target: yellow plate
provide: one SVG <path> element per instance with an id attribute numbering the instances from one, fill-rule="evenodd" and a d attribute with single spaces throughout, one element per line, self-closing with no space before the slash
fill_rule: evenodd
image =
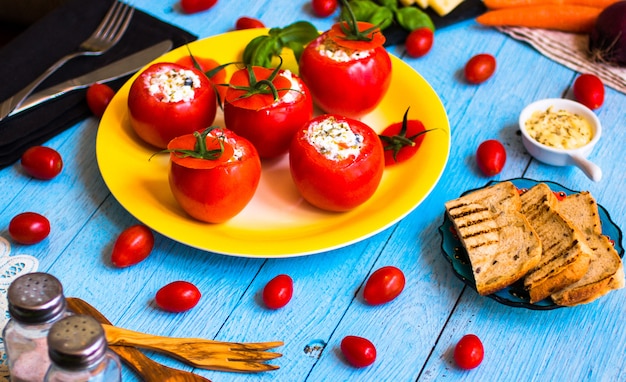
<path id="1" fill-rule="evenodd" d="M 400 220 L 419 205 L 436 185 L 446 165 L 450 147 L 450 132 L 448 119 L 441 101 L 433 89 L 416 71 L 399 59 L 392 56 L 392 79 L 389 91 L 376 110 L 364 117 L 363 121 L 379 132 L 391 123 L 400 122 L 405 111 L 410 106 L 409 118 L 421 120 L 427 128 L 440 128 L 427 134 L 418 153 L 407 162 L 387 168 L 379 187 L 371 199 L 354 210 L 343 213 L 330 213 L 312 207 L 301 199 L 290 177 L 287 155 L 279 159 L 265 162 L 259 187 L 252 201 L 238 216 L 223 224 L 202 223 L 191 218 L 178 206 L 170 191 L 168 183 L 168 155 L 161 155 L 150 158 L 157 150 L 143 143 L 134 133 L 129 124 L 127 106 L 128 92 L 135 75 L 117 92 L 101 120 L 97 136 L 96 149 L 97 161 L 104 180 L 113 195 L 126 210 L 152 229 L 174 240 L 199 249 L 228 255 L 252 257 L 282 257 L 308 255 L 342 247 L 374 235 Z M 221 63 L 240 61 L 244 47 L 252 38 L 267 31 L 258 29 L 231 32 L 190 43 L 188 48 L 195 56 L 212 58 Z M 179 47 L 153 62 L 173 61 L 188 54 L 187 47 Z M 285 67 L 297 70 L 296 62 L 292 56 L 285 58 Z M 215 124 L 223 125 L 223 117 L 219 111 Z"/>

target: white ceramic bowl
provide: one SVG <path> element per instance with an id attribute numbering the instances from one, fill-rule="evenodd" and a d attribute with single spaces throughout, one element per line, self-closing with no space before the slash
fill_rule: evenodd
<path id="1" fill-rule="evenodd" d="M 535 158 L 542 162 L 556 166 L 568 166 L 573 165 L 578 167 L 591 179 L 596 182 L 601 180 L 602 176 L 602 171 L 598 166 L 586 159 L 600 138 L 602 133 L 601 123 L 593 111 L 580 103 L 569 99 L 554 98 L 535 101 L 524 108 L 519 117 L 519 125 L 522 136 L 523 143 L 527 151 Z M 554 110 L 565 110 L 580 115 L 589 121 L 593 131 L 593 135 L 591 141 L 582 147 L 574 149 L 563 149 L 551 147 L 540 143 L 531 137 L 525 129 L 525 124 L 535 111 L 546 111 L 551 105 Z"/>

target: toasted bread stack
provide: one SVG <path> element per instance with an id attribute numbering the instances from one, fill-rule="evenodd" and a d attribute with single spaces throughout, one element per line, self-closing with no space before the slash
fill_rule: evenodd
<path id="1" fill-rule="evenodd" d="M 570 195 L 560 202 L 547 184 L 539 183 L 520 195 L 516 187 L 510 182 L 501 182 L 489 187 L 478 190 L 446 203 L 446 211 L 454 225 L 471 263 L 478 293 L 484 295 L 493 293 L 521 279 L 530 296 L 530 302 L 534 303 L 549 297 L 558 305 L 571 306 L 590 302 L 612 290 L 624 287 L 624 272 L 621 259 L 607 237 L 603 236 L 597 203 L 587 191 Z"/>
<path id="2" fill-rule="evenodd" d="M 446 203 L 446 210 L 457 231 L 470 259 L 478 293 L 484 296 L 493 293 L 519 280 L 538 264 L 541 254 L 541 244 L 538 237 L 520 210 L 521 200 L 516 187 L 510 182 L 502 182 L 490 187 L 479 190 Z"/>

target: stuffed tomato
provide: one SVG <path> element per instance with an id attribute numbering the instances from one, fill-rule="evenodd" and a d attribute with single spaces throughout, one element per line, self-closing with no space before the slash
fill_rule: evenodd
<path id="1" fill-rule="evenodd" d="M 385 95 L 390 85 L 392 66 L 390 57 L 383 46 L 385 39 L 380 30 L 365 22 L 352 23 L 340 22 L 310 43 L 304 50 L 299 61 L 299 75 L 310 89 L 314 102 L 327 113 L 334 113 L 353 118 L 359 118 L 375 109 Z"/>
<path id="2" fill-rule="evenodd" d="M 137 77 L 130 87 L 128 98 L 128 104 L 131 126 L 140 138 L 153 146 L 164 149 L 173 138 L 194 132 L 203 130 L 212 124 L 216 116 L 217 102 L 214 89 L 210 81 L 202 71 L 172 63 L 157 63 L 150 66 Z"/>
<path id="3" fill-rule="evenodd" d="M 375 192 L 382 178 L 384 167 L 384 157 L 382 144 L 375 131 L 367 125 L 357 120 L 337 115 L 328 114 L 316 117 L 296 133 L 289 150 L 289 162 L 291 175 L 298 190 L 304 199 L 314 206 L 331 211 L 345 211 L 350 210 L 366 202 Z"/>
<path id="4" fill-rule="evenodd" d="M 167 145 L 170 156 L 169 184 L 174 197 L 183 210 L 197 220 L 212 223 L 222 223 L 232 218 L 242 211 L 252 198 L 260 181 L 261 165 L 257 151 L 249 141 L 228 130 L 211 127 L 201 132 L 196 132 L 175 138 Z"/>
<path id="5" fill-rule="evenodd" d="M 301 79 L 289 71 L 253 66 L 249 66 L 235 72 L 231 78 L 229 87 L 226 93 L 224 105 L 224 120 L 227 128 L 251 141 L 256 148 L 261 158 L 272 158 L 284 154 L 288 151 L 290 143 L 297 130 L 312 118 L 313 112 L 313 102 L 307 87 Z"/>

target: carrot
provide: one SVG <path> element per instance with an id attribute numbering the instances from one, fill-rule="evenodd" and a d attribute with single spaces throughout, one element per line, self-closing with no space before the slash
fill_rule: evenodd
<path id="1" fill-rule="evenodd" d="M 600 8 L 604 9 L 608 6 L 622 0 L 483 0 L 484 5 L 489 9 L 496 9 L 525 6 L 538 5 L 546 5 L 550 4 L 559 5 L 579 5 Z"/>
<path id="2" fill-rule="evenodd" d="M 517 26 L 548 29 L 577 33 L 588 33 L 594 27 L 595 21 L 602 10 L 601 8 L 571 5 L 535 5 L 533 6 L 517 7 L 507 8 L 489 11 L 477 17 L 476 21 L 481 24 L 488 26 Z"/>

